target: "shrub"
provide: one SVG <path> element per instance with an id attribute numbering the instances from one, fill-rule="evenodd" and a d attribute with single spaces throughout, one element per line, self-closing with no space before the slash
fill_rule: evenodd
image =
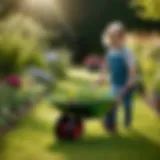
<path id="1" fill-rule="evenodd" d="M 48 62 L 48 68 L 51 74 L 55 76 L 58 79 L 62 79 L 66 77 L 66 74 L 67 70 L 70 66 L 70 57 L 69 53 L 70 54 L 68 50 L 64 48 L 60 48 L 62 49 L 59 49 L 55 52 L 57 53 L 52 52 L 54 53 L 51 53 L 51 55 L 53 54 L 54 56 L 55 53 L 55 58 L 54 59 L 50 59 Z"/>
<path id="2" fill-rule="evenodd" d="M 0 72 L 0 76 L 6 76 L 12 74 L 19 74 L 30 65 L 37 65 L 42 67 L 45 63 L 44 61 L 43 54 L 41 54 L 40 42 L 40 38 L 37 32 L 37 36 L 32 33 L 32 29 L 35 30 L 35 28 L 31 28 L 28 24 L 29 20 L 24 17 L 18 16 L 18 18 L 13 17 L 9 18 L 1 23 L 0 26 Z M 27 22 L 27 23 L 24 22 L 28 21 Z"/>
<path id="3" fill-rule="evenodd" d="M 154 78 L 153 85 L 153 89 L 154 87 L 155 92 L 158 92 L 160 96 L 160 71 L 158 72 L 157 73 Z"/>
<path id="4" fill-rule="evenodd" d="M 149 88 L 152 88 L 153 86 L 154 85 L 150 85 L 153 83 L 155 75 L 156 75 L 160 67 L 160 62 L 159 64 L 160 56 L 160 45 L 153 41 L 149 41 L 149 44 L 148 42 L 144 44 L 144 42 L 134 40 L 134 41 L 131 42 L 130 45 L 132 48 L 135 54 L 139 64 L 142 69 L 142 72 L 146 83 Z"/>
<path id="5" fill-rule="evenodd" d="M 29 110 L 28 109 L 28 108 L 38 102 L 41 96 L 42 96 L 43 90 L 42 88 L 38 87 L 22 88 L 16 88 L 11 86 L 4 82 L 0 84 L 0 130 L 1 132 L 1 127 L 6 127 L 6 126 L 14 124 L 14 122 L 16 122 L 21 114 Z"/>

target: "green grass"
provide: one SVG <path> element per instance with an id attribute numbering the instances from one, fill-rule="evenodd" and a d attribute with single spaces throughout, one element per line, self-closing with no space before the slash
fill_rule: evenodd
<path id="1" fill-rule="evenodd" d="M 0 151 L 0 159 L 5 160 L 29 160 L 27 159 L 36 160 L 76 160 L 93 160 L 98 158 L 101 160 L 106 159 L 115 160 L 120 159 L 129 160 L 145 160 L 160 159 L 160 123 L 159 121 L 152 112 L 139 102 L 136 105 L 136 107 L 133 128 L 129 131 L 124 130 L 120 120 L 119 134 L 115 135 L 109 135 L 104 129 L 102 124 L 100 120 L 95 119 L 91 120 L 87 120 L 85 124 L 85 131 L 83 140 L 76 142 L 58 142 L 56 139 L 52 129 L 53 124 L 55 124 L 55 121 L 59 114 L 56 110 L 50 108 L 44 105 L 39 106 L 28 116 L 27 116 L 15 130 L 7 135 L 1 140 Z"/>
<path id="2" fill-rule="evenodd" d="M 140 100 L 136 99 L 135 103 L 134 114 L 134 120 L 133 127 L 129 130 L 125 130 L 123 126 L 123 112 L 121 107 L 119 114 L 119 133 L 115 135 L 111 135 L 104 130 L 103 124 L 101 119 L 94 119 L 86 120 L 85 125 L 85 130 L 83 139 L 81 141 L 71 142 L 60 142 L 57 140 L 53 131 L 53 125 L 55 125 L 56 121 L 60 114 L 58 111 L 51 107 L 46 105 L 45 103 L 38 106 L 27 116 L 24 118 L 16 129 L 8 134 L 4 137 L 0 139 L 0 160 L 98 160 L 107 160 L 105 159 L 114 160 L 160 160 L 160 121 L 152 111 Z"/>

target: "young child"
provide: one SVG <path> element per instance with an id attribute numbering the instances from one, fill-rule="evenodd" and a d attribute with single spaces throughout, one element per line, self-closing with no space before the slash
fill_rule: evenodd
<path id="1" fill-rule="evenodd" d="M 109 73 L 110 77 L 111 88 L 114 94 L 116 94 L 117 98 L 117 104 L 109 115 L 106 116 L 106 119 L 105 124 L 109 130 L 113 132 L 116 131 L 117 117 L 117 110 L 119 103 L 123 102 L 125 114 L 124 121 L 125 126 L 128 127 L 131 125 L 132 119 L 132 111 L 133 91 L 133 87 L 135 82 L 136 76 L 136 66 L 134 56 L 133 56 L 131 51 L 127 48 L 126 43 L 126 33 L 124 25 L 120 22 L 113 22 L 105 29 L 103 34 L 102 39 L 104 46 L 108 48 L 108 50 L 106 54 L 106 58 L 105 62 L 103 75 L 100 79 L 99 82 L 104 81 L 104 79 L 106 79 L 106 69 Z"/>

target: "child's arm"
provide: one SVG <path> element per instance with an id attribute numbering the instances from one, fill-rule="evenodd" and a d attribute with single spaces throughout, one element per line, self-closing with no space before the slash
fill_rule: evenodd
<path id="1" fill-rule="evenodd" d="M 122 96 L 131 88 L 135 85 L 136 79 L 136 61 L 131 51 L 127 51 L 126 55 L 125 56 L 126 62 L 128 66 L 129 75 L 128 80 L 126 84 L 122 90 L 121 94 Z"/>
<path id="2" fill-rule="evenodd" d="M 121 103 L 123 97 L 128 91 L 129 90 L 133 87 L 135 83 L 136 73 L 136 68 L 135 67 L 131 67 L 130 69 L 129 67 L 129 77 L 128 81 L 124 87 L 121 91 L 119 95 L 116 100 L 117 105 L 118 104 Z"/>

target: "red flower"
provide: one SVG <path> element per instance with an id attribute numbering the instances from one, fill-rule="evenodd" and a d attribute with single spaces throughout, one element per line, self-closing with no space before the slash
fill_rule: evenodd
<path id="1" fill-rule="evenodd" d="M 15 75 L 10 75 L 12 76 L 8 76 L 6 79 L 6 82 L 11 86 L 17 88 L 19 88 L 21 86 L 21 82 L 20 77 L 19 77 Z"/>

